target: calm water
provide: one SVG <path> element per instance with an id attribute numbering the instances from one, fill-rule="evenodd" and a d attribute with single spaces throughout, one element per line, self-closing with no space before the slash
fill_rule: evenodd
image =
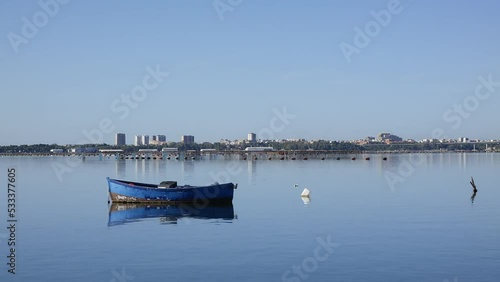
<path id="1" fill-rule="evenodd" d="M 0 192 L 0 281 L 313 281 L 499 281 L 500 270 L 500 154 L 429 154 L 425 155 L 391 155 L 387 162 L 375 154 L 370 161 L 360 160 L 233 161 L 213 160 L 178 161 L 172 160 L 109 160 L 87 159 L 58 179 L 53 167 L 54 162 L 65 163 L 69 158 L 0 157 L 1 179 L 4 192 Z M 239 184 L 232 207 L 212 210 L 194 217 L 175 210 L 163 210 L 155 217 L 155 210 L 135 209 L 125 206 L 110 208 L 107 203 L 106 176 L 155 183 L 165 180 L 176 180 L 181 184 L 208 184 L 228 177 Z M 6 209 L 7 169 L 11 166 L 17 167 L 17 275 L 7 274 Z M 473 204 L 470 199 L 472 191 L 469 181 L 472 175 L 479 190 Z M 304 187 L 311 190 L 310 202 L 306 203 L 299 197 Z"/>

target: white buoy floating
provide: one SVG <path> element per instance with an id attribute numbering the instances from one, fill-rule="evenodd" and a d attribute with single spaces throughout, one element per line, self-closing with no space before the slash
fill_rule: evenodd
<path id="1" fill-rule="evenodd" d="M 309 191 L 306 187 L 301 194 L 301 197 L 304 197 L 309 198 L 310 194 L 310 189 Z"/>

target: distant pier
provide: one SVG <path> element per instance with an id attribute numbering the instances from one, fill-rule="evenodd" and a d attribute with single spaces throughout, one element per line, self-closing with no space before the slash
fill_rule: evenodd
<path id="1" fill-rule="evenodd" d="M 439 150 L 419 151 L 350 151 L 328 150 L 286 150 L 255 152 L 250 152 L 243 150 L 221 151 L 200 151 L 188 150 L 190 151 L 168 152 L 151 152 L 117 153 L 109 152 L 87 153 L 0 153 L 0 157 L 10 156 L 31 157 L 95 157 L 102 160 L 106 159 L 153 160 L 208 160 L 212 159 L 227 160 L 232 160 L 236 159 L 243 160 L 321 160 L 339 160 L 343 159 L 350 160 L 370 160 L 372 155 L 381 155 L 386 159 L 387 155 L 394 154 L 417 153 L 478 153 L 473 151 L 443 151 Z"/>

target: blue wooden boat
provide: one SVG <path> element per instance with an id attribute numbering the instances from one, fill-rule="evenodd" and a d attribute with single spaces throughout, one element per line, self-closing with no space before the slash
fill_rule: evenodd
<path id="1" fill-rule="evenodd" d="M 221 184 L 217 183 L 207 186 L 192 186 L 188 185 L 178 186 L 176 181 L 165 181 L 159 184 L 149 184 L 113 179 L 107 178 L 109 191 L 109 195 L 112 202 L 117 203 L 186 203 L 201 206 L 211 204 L 228 204 L 232 203 L 234 190 L 238 186 L 233 183 L 229 183 Z"/>
<path id="2" fill-rule="evenodd" d="M 203 207 L 196 207 L 191 205 L 181 204 L 176 205 L 164 204 L 159 204 L 141 203 L 137 204 L 125 203 L 112 203 L 109 207 L 108 226 L 113 226 L 136 222 L 150 219 L 157 218 L 163 223 L 177 223 L 177 220 L 183 218 L 189 218 L 205 220 L 218 219 L 227 220 L 231 220 L 235 219 L 234 209 L 232 204 L 226 205 L 210 205 Z"/>

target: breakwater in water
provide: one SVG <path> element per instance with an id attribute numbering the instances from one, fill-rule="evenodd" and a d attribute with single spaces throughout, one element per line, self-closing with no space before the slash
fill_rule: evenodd
<path id="1" fill-rule="evenodd" d="M 232 160 L 236 159 L 243 160 L 300 160 L 317 159 L 321 160 L 334 159 L 339 160 L 343 159 L 356 160 L 369 160 L 375 156 L 379 158 L 386 159 L 392 154 L 417 153 L 464 153 L 464 151 L 445 151 L 439 150 L 417 151 L 324 151 L 314 150 L 300 151 L 290 150 L 288 151 L 248 152 L 246 151 L 217 151 L 208 153 L 204 152 L 196 151 L 164 152 L 152 152 L 144 153 L 140 152 L 130 153 L 82 153 L 78 154 L 62 153 L 57 154 L 51 153 L 1 153 L 0 157 L 12 156 L 27 157 L 74 157 L 108 159 L 139 159 L 162 160 L 214 159 L 225 159 Z M 467 151 L 467 153 L 476 153 L 473 151 Z"/>

